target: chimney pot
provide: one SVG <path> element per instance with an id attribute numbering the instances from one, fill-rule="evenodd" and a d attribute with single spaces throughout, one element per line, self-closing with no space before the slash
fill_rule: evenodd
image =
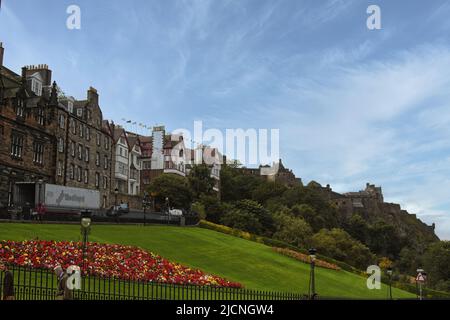
<path id="1" fill-rule="evenodd" d="M 3 44 L 4 43 L 0 42 L 0 69 L 3 65 L 3 63 L 4 51 Z"/>

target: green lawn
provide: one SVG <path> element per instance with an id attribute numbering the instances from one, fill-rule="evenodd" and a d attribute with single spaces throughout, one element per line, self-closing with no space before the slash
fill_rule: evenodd
<path id="1" fill-rule="evenodd" d="M 250 289 L 308 293 L 309 265 L 273 252 L 271 248 L 267 246 L 210 230 L 192 227 L 185 228 L 169 226 L 133 226 L 93 225 L 89 241 L 135 245 L 156 253 L 170 260 L 177 262 L 242 283 L 245 287 Z M 383 285 L 381 290 L 369 290 L 366 286 L 366 278 L 347 272 L 316 268 L 316 289 L 320 296 L 380 299 L 387 298 L 387 287 Z M 50 240 L 80 240 L 80 227 L 76 225 L 14 224 L 5 223 L 0 225 L 0 240 L 23 240 L 36 238 Z M 415 298 L 413 294 L 394 288 L 393 293 L 394 298 Z"/>

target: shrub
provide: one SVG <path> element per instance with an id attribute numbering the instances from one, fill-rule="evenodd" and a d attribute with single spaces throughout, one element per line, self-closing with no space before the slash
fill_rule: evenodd
<path id="1" fill-rule="evenodd" d="M 284 248 L 273 247 L 272 249 L 276 252 L 283 255 L 288 256 L 305 263 L 311 263 L 309 255 L 305 254 L 292 250 Z M 316 258 L 315 263 L 316 266 L 334 270 L 338 271 L 341 270 L 336 264 L 333 264 Z"/>

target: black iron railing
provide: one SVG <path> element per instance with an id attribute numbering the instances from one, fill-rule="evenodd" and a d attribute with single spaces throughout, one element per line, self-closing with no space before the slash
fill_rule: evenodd
<path id="1" fill-rule="evenodd" d="M 299 300 L 307 298 L 303 295 L 298 293 L 293 293 L 253 290 L 245 289 L 213 286 L 183 285 L 154 282 L 144 281 L 138 281 L 131 279 L 121 279 L 110 277 L 102 277 L 87 275 L 81 276 L 81 289 L 72 291 L 72 296 L 74 300 Z M 24 267 L 10 266 L 9 269 L 13 276 L 14 280 L 15 300 L 53 300 L 57 299 L 58 289 L 58 279 L 50 270 L 44 269 L 35 269 Z M 0 288 L 3 288 L 4 272 L 0 271 Z"/>

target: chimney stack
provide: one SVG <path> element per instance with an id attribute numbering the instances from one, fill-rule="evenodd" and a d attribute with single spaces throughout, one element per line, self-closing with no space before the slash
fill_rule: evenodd
<path id="1" fill-rule="evenodd" d="M 36 65 L 31 65 L 27 66 L 27 76 L 30 76 L 35 73 L 39 73 L 41 76 L 43 80 L 43 85 L 46 86 L 51 86 L 52 84 L 52 72 L 49 68 L 47 64 L 40 64 Z"/>
<path id="2" fill-rule="evenodd" d="M 87 94 L 88 101 L 93 104 L 98 106 L 98 103 L 99 97 L 96 89 L 92 87 L 90 87 Z"/>
<path id="3" fill-rule="evenodd" d="M 3 67 L 3 63 L 4 51 L 3 44 L 4 43 L 0 42 L 0 68 Z"/>
<path id="4" fill-rule="evenodd" d="M 22 80 L 25 80 L 27 76 L 27 73 L 28 69 L 25 65 L 23 68 L 22 66 L 22 72 L 21 77 L 22 75 Z"/>

